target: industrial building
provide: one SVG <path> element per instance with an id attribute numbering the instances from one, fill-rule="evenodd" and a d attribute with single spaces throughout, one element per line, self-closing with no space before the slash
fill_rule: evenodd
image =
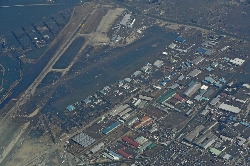
<path id="1" fill-rule="evenodd" d="M 208 89 L 203 95 L 203 97 L 209 98 L 214 92 L 214 90 L 212 89 Z"/>
<path id="2" fill-rule="evenodd" d="M 207 149 L 209 147 L 216 141 L 217 137 L 218 136 L 214 135 L 211 131 L 209 131 L 199 137 L 194 141 L 194 144 L 202 148 Z"/>
<path id="3" fill-rule="evenodd" d="M 75 110 L 75 107 L 73 105 L 70 105 L 65 108 L 69 111 L 71 111 Z"/>
<path id="4" fill-rule="evenodd" d="M 219 106 L 219 109 L 230 112 L 238 114 L 236 113 L 238 113 L 242 110 L 241 109 L 237 107 L 223 103 Z"/>
<path id="5" fill-rule="evenodd" d="M 190 142 L 192 142 L 194 138 L 195 138 L 199 135 L 199 131 L 200 133 L 204 128 L 205 130 L 205 126 L 201 125 L 200 125 L 196 127 L 193 131 L 188 134 L 187 135 L 184 139 Z"/>
<path id="6" fill-rule="evenodd" d="M 113 156 L 115 158 L 121 159 L 123 157 L 111 150 L 109 152 L 109 155 Z"/>
<path id="7" fill-rule="evenodd" d="M 174 40 L 181 43 L 182 43 L 186 40 L 185 39 L 181 37 L 178 37 Z"/>
<path id="8" fill-rule="evenodd" d="M 124 115 L 128 113 L 133 109 L 131 108 L 126 108 L 126 109 L 118 114 L 118 116 L 122 117 Z"/>
<path id="9" fill-rule="evenodd" d="M 131 22 L 131 14 L 125 14 L 123 18 L 120 23 L 120 25 L 122 25 L 127 27 L 132 28 L 133 25 L 135 21 L 135 20 L 134 18 Z"/>
<path id="10" fill-rule="evenodd" d="M 193 77 L 194 77 L 198 76 L 201 72 L 201 70 L 195 69 L 189 73 L 188 76 Z"/>
<path id="11" fill-rule="evenodd" d="M 161 104 L 173 97 L 176 93 L 175 91 L 171 90 L 165 93 L 159 98 L 158 97 L 157 102 Z"/>
<path id="12" fill-rule="evenodd" d="M 183 93 L 183 94 L 188 97 L 190 97 L 195 93 L 196 93 L 201 86 L 201 83 L 197 83 L 197 82 L 193 84 Z"/>
<path id="13" fill-rule="evenodd" d="M 134 124 L 134 129 L 137 129 L 141 127 L 141 126 L 145 126 L 149 125 L 152 121 L 152 118 L 148 116 L 145 116 L 139 120 L 141 121 Z"/>
<path id="14" fill-rule="evenodd" d="M 119 160 L 119 158 L 117 157 L 112 156 L 109 154 L 105 152 L 102 154 L 112 160 Z"/>
<path id="15" fill-rule="evenodd" d="M 109 115 L 114 116 L 118 115 L 118 114 L 130 106 L 127 104 L 124 105 L 121 105 L 117 107 L 111 112 L 110 111 Z"/>
<path id="16" fill-rule="evenodd" d="M 139 118 L 138 117 L 134 117 L 134 118 L 130 120 L 127 124 L 129 126 L 133 125 L 135 122 L 139 121 Z"/>
<path id="17" fill-rule="evenodd" d="M 94 153 L 93 154 L 100 150 L 104 145 L 104 143 L 102 142 L 96 145 L 91 149 L 90 148 L 90 152 Z"/>
<path id="18" fill-rule="evenodd" d="M 131 158 L 131 155 L 127 154 L 127 153 L 120 149 L 116 152 L 118 153 L 124 157 L 128 159 Z"/>
<path id="19" fill-rule="evenodd" d="M 78 134 L 73 137 L 72 140 L 73 141 L 79 144 L 85 148 L 89 146 L 90 145 L 95 142 L 95 139 L 82 132 Z"/>
<path id="20" fill-rule="evenodd" d="M 236 59 L 231 59 L 229 62 L 233 64 L 233 65 L 240 66 L 245 62 L 245 60 L 238 58 L 234 58 Z"/>
<path id="21" fill-rule="evenodd" d="M 163 65 L 163 61 L 159 60 L 156 60 L 153 65 L 158 68 L 159 68 Z"/>
<path id="22" fill-rule="evenodd" d="M 151 101 L 153 98 L 151 97 L 140 95 L 139 94 L 139 98 L 143 100 Z"/>
<path id="23" fill-rule="evenodd" d="M 114 130 L 115 129 L 120 125 L 120 122 L 116 122 L 112 124 L 103 130 L 102 131 L 103 134 L 107 134 Z"/>
<path id="24" fill-rule="evenodd" d="M 137 138 L 136 137 L 135 141 L 140 144 L 143 144 L 147 142 L 148 140 L 148 139 L 142 136 L 141 136 Z"/>
<path id="25" fill-rule="evenodd" d="M 139 148 L 139 152 L 143 152 L 146 148 L 152 144 L 152 142 L 150 141 L 145 143 Z"/>
<path id="26" fill-rule="evenodd" d="M 137 148 L 141 145 L 140 144 L 136 142 L 125 136 L 122 136 L 122 140 L 126 142 L 131 144 L 132 145 Z"/>
<path id="27" fill-rule="evenodd" d="M 190 62 L 193 63 L 191 64 L 197 65 L 202 62 L 205 58 L 201 56 L 199 56 Z"/>
<path id="28" fill-rule="evenodd" d="M 209 103 L 214 106 L 215 105 L 220 101 L 220 100 L 219 96 L 216 97 Z"/>

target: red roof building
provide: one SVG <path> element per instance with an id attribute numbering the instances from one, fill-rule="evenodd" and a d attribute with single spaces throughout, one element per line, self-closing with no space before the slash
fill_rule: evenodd
<path id="1" fill-rule="evenodd" d="M 141 127 L 142 123 L 141 125 L 141 122 L 136 122 L 134 125 L 134 129 L 136 129 L 140 127 Z"/>
<path id="2" fill-rule="evenodd" d="M 145 126 L 149 125 L 152 121 L 153 120 L 151 120 L 150 120 L 146 122 L 142 125 Z"/>
<path id="3" fill-rule="evenodd" d="M 175 105 L 179 103 L 179 100 L 177 100 L 173 98 L 170 100 L 170 101 L 171 104 Z"/>
<path id="4" fill-rule="evenodd" d="M 183 101 L 185 99 L 178 94 L 176 94 L 172 97 L 179 101 Z"/>
<path id="5" fill-rule="evenodd" d="M 122 140 L 129 143 L 137 148 L 140 146 L 139 143 L 136 142 L 125 136 L 122 136 Z"/>
<path id="6" fill-rule="evenodd" d="M 145 122 L 151 119 L 151 117 L 147 116 L 145 116 L 139 120 L 142 122 Z"/>
<path id="7" fill-rule="evenodd" d="M 227 96 L 227 94 L 222 92 L 221 94 L 220 92 L 220 96 L 225 97 Z"/>
<path id="8" fill-rule="evenodd" d="M 131 155 L 127 154 L 127 153 L 120 149 L 116 152 L 118 153 L 124 157 L 128 159 L 129 158 L 131 158 Z"/>

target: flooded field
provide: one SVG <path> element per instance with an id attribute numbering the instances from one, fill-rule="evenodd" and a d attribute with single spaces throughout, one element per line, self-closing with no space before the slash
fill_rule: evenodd
<path id="1" fill-rule="evenodd" d="M 53 94 L 43 110 L 45 113 L 52 110 L 58 112 L 65 110 L 65 107 L 78 101 L 82 101 L 90 95 L 92 95 L 100 90 L 104 87 L 126 77 L 129 77 L 134 71 L 138 70 L 147 62 L 154 62 L 157 58 L 157 54 L 161 53 L 167 45 L 171 43 L 177 36 L 176 34 L 163 32 L 160 28 L 156 27 L 148 29 L 148 34 L 144 37 L 138 41 L 132 44 L 127 46 L 114 49 L 108 49 L 96 55 L 90 55 L 91 58 L 85 61 L 80 57 L 81 60 L 74 64 L 70 71 L 65 78 L 70 77 L 67 81 L 60 85 L 58 87 Z"/>
<path id="2" fill-rule="evenodd" d="M 80 38 L 75 39 L 63 54 L 57 61 L 54 65 L 53 68 L 58 69 L 63 69 L 68 67 L 68 66 L 74 58 L 78 52 L 79 52 L 85 41 L 86 40 L 82 37 L 78 37 Z"/>
<path id="3" fill-rule="evenodd" d="M 61 74 L 60 72 L 49 72 L 38 86 L 38 88 L 41 88 L 53 83 L 54 82 L 58 80 L 60 78 Z"/>

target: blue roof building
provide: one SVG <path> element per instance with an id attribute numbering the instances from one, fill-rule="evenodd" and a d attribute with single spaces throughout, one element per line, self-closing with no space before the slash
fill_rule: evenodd
<path id="1" fill-rule="evenodd" d="M 205 77 L 204 81 L 205 81 L 211 84 L 215 82 L 215 80 L 211 77 Z"/>
<path id="2" fill-rule="evenodd" d="M 119 159 L 123 157 L 111 150 L 109 152 L 110 155 L 120 158 Z"/>
<path id="3" fill-rule="evenodd" d="M 197 51 L 199 53 L 204 54 L 208 51 L 206 49 L 202 48 L 198 48 Z"/>
<path id="4" fill-rule="evenodd" d="M 86 104 L 87 104 L 91 102 L 92 101 L 88 98 L 87 98 L 82 101 Z"/>
<path id="5" fill-rule="evenodd" d="M 65 108 L 69 111 L 72 111 L 76 108 L 72 105 L 70 105 Z"/>
<path id="6" fill-rule="evenodd" d="M 177 42 L 183 43 L 185 40 L 184 38 L 179 37 L 175 39 Z"/>
<path id="7" fill-rule="evenodd" d="M 194 81 L 192 80 L 186 85 L 189 87 L 193 84 L 194 84 Z"/>
<path id="8" fill-rule="evenodd" d="M 226 83 L 226 80 L 223 78 L 219 78 L 219 81 L 223 83 Z"/>
<path id="9" fill-rule="evenodd" d="M 120 125 L 120 122 L 116 122 L 112 124 L 103 130 L 102 131 L 103 134 L 107 134 L 114 130 L 115 129 Z"/>
<path id="10" fill-rule="evenodd" d="M 107 94 L 102 90 L 99 92 L 103 95 Z"/>
<path id="11" fill-rule="evenodd" d="M 188 62 L 185 62 L 185 64 L 188 68 L 189 67 L 192 65 Z"/>
<path id="12" fill-rule="evenodd" d="M 218 82 L 215 82 L 214 85 L 215 87 L 219 88 L 223 85 Z"/>

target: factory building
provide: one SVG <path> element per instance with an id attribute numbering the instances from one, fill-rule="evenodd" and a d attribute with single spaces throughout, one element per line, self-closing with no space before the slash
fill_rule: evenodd
<path id="1" fill-rule="evenodd" d="M 107 134 L 114 130 L 115 129 L 120 125 L 120 122 L 116 122 L 112 124 L 103 130 L 102 131 L 103 134 Z"/>
<path id="2" fill-rule="evenodd" d="M 199 135 L 199 131 L 200 133 L 204 128 L 205 130 L 205 126 L 201 125 L 199 126 L 198 126 L 192 131 L 188 134 L 187 135 L 184 139 L 190 142 L 193 142 L 191 141 Z"/>
<path id="3" fill-rule="evenodd" d="M 94 146 L 90 151 L 91 152 L 94 154 L 95 153 L 101 149 L 104 145 L 104 143 L 103 142 L 99 143 L 99 144 Z"/>
<path id="4" fill-rule="evenodd" d="M 201 70 L 195 69 L 189 73 L 188 76 L 193 77 L 194 77 L 198 76 L 201 72 Z"/>
<path id="5" fill-rule="evenodd" d="M 112 160 L 119 160 L 119 158 L 115 157 L 112 156 L 105 152 L 104 151 L 103 155 Z"/>
<path id="6" fill-rule="evenodd" d="M 131 14 L 125 14 L 123 18 L 120 23 L 120 25 L 122 25 L 127 27 L 132 28 L 133 25 L 135 21 L 135 20 L 134 18 L 131 22 Z"/>
<path id="7" fill-rule="evenodd" d="M 140 118 L 136 117 L 132 119 L 126 124 L 129 126 L 133 125 L 135 122 L 139 121 L 139 119 Z"/>
<path id="8" fill-rule="evenodd" d="M 190 97 L 198 91 L 198 90 L 201 86 L 201 84 L 196 82 L 197 83 L 192 84 L 183 94 L 186 96 Z"/>
<path id="9" fill-rule="evenodd" d="M 245 62 L 245 60 L 238 58 L 234 58 L 236 59 L 231 59 L 229 62 L 233 64 L 233 65 L 240 66 Z"/>
<path id="10" fill-rule="evenodd" d="M 191 64 L 197 65 L 202 62 L 205 58 L 201 56 L 199 56 L 190 62 L 193 63 Z"/>
<path id="11" fill-rule="evenodd" d="M 70 105 L 65 108 L 69 111 L 71 111 L 75 110 L 75 107 L 73 105 Z"/>
<path id="12" fill-rule="evenodd" d="M 219 109 L 230 112 L 238 114 L 236 113 L 238 113 L 242 110 L 241 109 L 237 107 L 223 103 L 219 106 Z"/>
<path id="13" fill-rule="evenodd" d="M 145 143 L 139 148 L 139 152 L 143 152 L 146 148 L 152 144 L 152 142 L 150 141 Z"/>
<path id="14" fill-rule="evenodd" d="M 109 155 L 113 156 L 114 158 L 118 158 L 119 159 L 123 157 L 111 150 L 109 152 Z"/>
<path id="15" fill-rule="evenodd" d="M 137 148 L 140 146 L 139 143 L 136 142 L 125 136 L 122 136 L 122 140 L 126 142 L 131 144 L 132 145 Z"/>
<path id="16" fill-rule="evenodd" d="M 110 111 L 109 115 L 114 116 L 118 115 L 118 114 L 130 106 L 127 104 L 124 105 L 121 105 L 117 107 L 111 112 Z"/>
<path id="17" fill-rule="evenodd" d="M 118 153 L 124 157 L 128 159 L 132 157 L 132 156 L 123 151 L 123 150 L 120 149 L 116 152 Z"/>
<path id="18" fill-rule="evenodd" d="M 159 68 L 163 65 L 163 61 L 159 60 L 157 60 L 154 62 L 154 66 L 158 68 Z"/>
<path id="19" fill-rule="evenodd" d="M 161 104 L 173 97 L 176 93 L 174 92 L 176 91 L 171 90 L 165 93 L 159 98 L 158 97 L 157 102 Z"/>
<path id="20" fill-rule="evenodd" d="M 90 145 L 95 142 L 95 139 L 82 132 L 78 134 L 73 137 L 72 140 L 73 141 L 77 143 L 85 148 L 89 146 Z"/>
<path id="21" fill-rule="evenodd" d="M 197 138 L 194 142 L 194 144 L 202 148 L 207 149 L 209 147 L 216 141 L 217 137 L 216 135 L 215 135 L 210 131 L 206 133 Z"/>
<path id="22" fill-rule="evenodd" d="M 217 96 L 217 97 L 213 99 L 210 103 L 212 106 L 213 104 L 213 106 L 217 104 L 220 100 L 219 96 Z"/>

